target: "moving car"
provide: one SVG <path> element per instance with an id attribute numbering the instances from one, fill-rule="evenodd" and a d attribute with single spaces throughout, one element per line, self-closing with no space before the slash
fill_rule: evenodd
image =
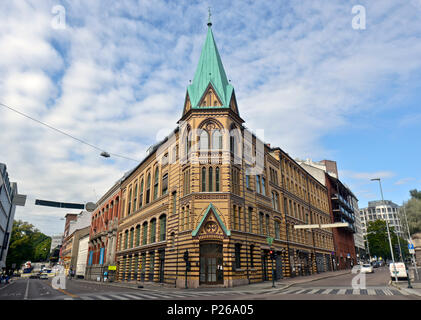
<path id="1" fill-rule="evenodd" d="M 391 280 L 395 280 L 395 272 L 398 279 L 407 279 L 408 274 L 407 276 L 406 268 L 405 264 L 401 262 L 398 262 L 394 263 L 390 263 L 389 267 L 391 278 Z"/>
<path id="2" fill-rule="evenodd" d="M 374 273 L 374 270 L 372 265 L 370 264 L 365 264 L 361 265 L 361 267 L 360 272 L 363 273 Z"/>
<path id="3" fill-rule="evenodd" d="M 40 274 L 39 279 L 48 279 L 49 277 L 47 273 L 41 273 L 41 276 Z"/>

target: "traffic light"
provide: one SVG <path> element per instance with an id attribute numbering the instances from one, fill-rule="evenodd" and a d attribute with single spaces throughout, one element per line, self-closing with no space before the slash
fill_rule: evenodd
<path id="1" fill-rule="evenodd" d="M 184 253 L 184 257 L 183 257 L 185 262 L 187 263 L 189 259 L 189 254 L 187 249 Z"/>
<path id="2" fill-rule="evenodd" d="M 275 258 L 275 252 L 272 250 L 269 251 L 270 257 L 270 259 L 274 260 Z"/>

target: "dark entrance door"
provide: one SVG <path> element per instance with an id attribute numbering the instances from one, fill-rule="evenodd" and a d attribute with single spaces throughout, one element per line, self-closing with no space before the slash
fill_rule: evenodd
<path id="1" fill-rule="evenodd" d="M 223 264 L 222 245 L 218 243 L 205 243 L 200 245 L 200 284 L 223 284 Z"/>
<path id="2" fill-rule="evenodd" d="M 267 281 L 268 279 L 268 275 L 267 271 L 268 265 L 267 257 L 268 253 L 266 250 L 262 252 L 262 258 L 261 256 L 262 266 L 262 279 L 263 281 Z"/>
<path id="3" fill-rule="evenodd" d="M 160 283 L 164 282 L 164 269 L 165 255 L 165 251 L 160 251 L 159 254 L 159 281 Z"/>
<path id="4" fill-rule="evenodd" d="M 276 274 L 276 278 L 274 279 L 278 280 L 282 278 L 283 278 L 282 269 L 282 259 L 281 252 L 277 252 L 276 257 L 276 268 L 275 266 Z"/>

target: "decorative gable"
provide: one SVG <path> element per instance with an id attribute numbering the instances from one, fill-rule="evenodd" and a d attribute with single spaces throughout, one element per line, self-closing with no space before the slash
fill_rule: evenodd
<path id="1" fill-rule="evenodd" d="M 192 233 L 194 237 L 198 236 L 201 238 L 222 238 L 226 236 L 231 236 L 230 230 L 227 229 L 216 209 L 211 202 L 208 207 L 205 211 L 201 220 L 196 228 Z"/>

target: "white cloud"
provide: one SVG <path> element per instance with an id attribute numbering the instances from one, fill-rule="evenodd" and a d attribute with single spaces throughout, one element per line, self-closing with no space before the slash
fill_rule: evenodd
<path id="1" fill-rule="evenodd" d="M 168 3 L 161 1 L 74 1 L 63 4 L 66 9 L 66 30 L 51 29 L 51 9 L 57 1 L 32 1 L 0 2 L 0 93 L 1 101 L 108 151 L 141 159 L 161 128 L 174 128 L 181 114 L 188 81 L 192 79 L 206 35 L 207 6 L 192 2 Z M 213 31 L 227 74 L 235 89 L 241 115 L 250 129 L 265 128 L 265 141 L 280 147 L 295 157 L 328 158 L 331 151 L 323 147 L 321 140 L 325 135 L 348 125 L 348 116 L 371 109 L 376 96 L 394 79 L 394 91 L 384 95 L 386 100 L 400 93 L 401 88 L 411 88 L 413 75 L 421 70 L 421 44 L 417 39 L 421 24 L 416 6 L 390 0 L 366 2 L 368 18 L 366 31 L 356 31 L 351 28 L 351 5 L 342 2 L 306 1 L 253 2 L 246 4 L 241 1 L 212 3 Z M 98 151 L 36 124 L 4 109 L 0 109 L 0 126 L 8 135 L 0 135 L 0 161 L 7 163 L 12 181 L 17 181 L 19 190 L 31 199 L 40 198 L 70 202 L 91 201 L 95 194 L 99 197 L 119 178 L 136 164 L 119 158 L 106 159 L 99 157 Z M 65 211 L 28 205 L 17 210 L 17 217 L 37 222 L 49 234 L 62 232 L 63 222 L 53 218 L 63 216 Z M 394 177 L 391 171 L 372 172 L 349 172 L 351 178 L 361 179 Z"/>
<path id="2" fill-rule="evenodd" d="M 415 180 L 415 178 L 409 177 L 410 178 L 404 178 L 400 179 L 394 183 L 396 184 L 394 185 L 401 185 L 406 184 L 410 182 Z"/>

